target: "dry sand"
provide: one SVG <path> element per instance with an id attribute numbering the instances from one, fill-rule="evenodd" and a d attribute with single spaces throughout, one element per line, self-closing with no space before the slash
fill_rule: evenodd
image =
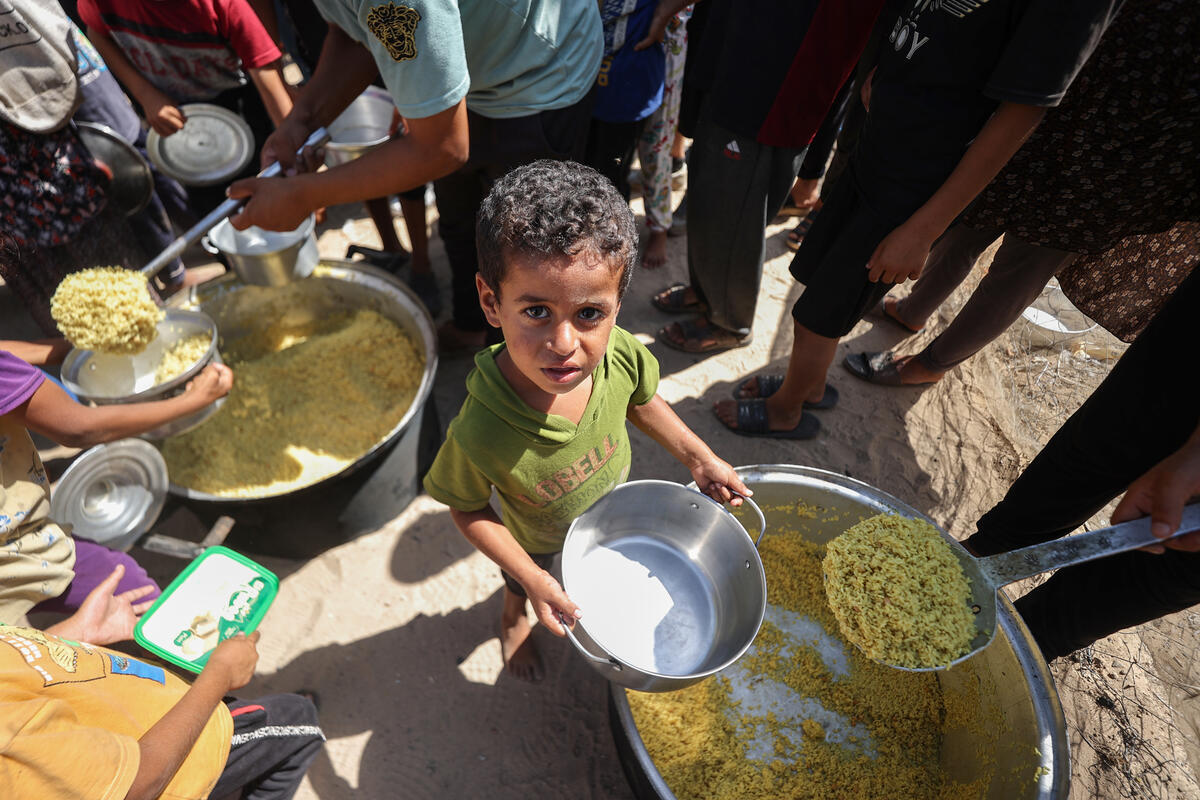
<path id="1" fill-rule="evenodd" d="M 319 692 L 328 744 L 297 795 L 301 800 L 352 798 L 631 798 L 609 732 L 605 708 L 607 685 L 564 643 L 538 628 L 548 673 L 542 685 L 526 685 L 504 674 L 497 637 L 501 584 L 497 569 L 456 532 L 444 507 L 423 495 L 384 527 L 305 562 L 263 557 L 283 577 L 280 595 L 261 628 L 259 674 L 244 695 L 309 688 Z M 650 306 L 648 295 L 675 280 L 686 280 L 685 238 L 671 238 L 667 266 L 635 275 L 618 322 L 648 343 L 662 365 L 661 394 L 717 453 L 733 464 L 794 463 L 842 472 L 886 490 L 928 514 L 958 538 L 972 533 L 974 520 L 994 503 L 1057 425 L 1081 403 L 1112 363 L 1102 348 L 1113 341 L 1100 332 L 1088 338 L 1099 359 L 1066 348 L 1034 349 L 1023 323 L 931 388 L 888 389 L 858 382 L 838 365 L 846 352 L 887 349 L 901 342 L 899 328 L 868 317 L 845 338 L 829 378 L 842 395 L 838 409 L 820 414 L 825 429 L 809 443 L 739 437 L 725 430 L 709 410 L 737 380 L 763 368 L 782 369 L 791 345 L 790 303 L 799 290 L 787 273 L 786 224 L 768 229 L 768 257 L 751 347 L 703 358 L 652 345 L 654 332 L 671 318 Z M 1195 663 L 1200 617 L 1188 611 L 1118 636 L 1052 665 L 1071 732 L 1074 798 L 1200 798 L 1196 775 L 1199 668 Z M 323 255 L 340 258 L 348 242 L 376 246 L 375 231 L 356 206 L 333 209 L 320 241 Z M 690 481 L 685 468 L 635 430 L 632 477 Z M 442 361 L 435 394 L 444 425 L 461 404 L 469 358 Z M 940 321 L 902 347 L 909 353 L 941 328 L 967 294 L 964 287 L 949 302 Z M 448 271 L 439 241 L 433 240 L 435 269 L 448 297 Z"/>

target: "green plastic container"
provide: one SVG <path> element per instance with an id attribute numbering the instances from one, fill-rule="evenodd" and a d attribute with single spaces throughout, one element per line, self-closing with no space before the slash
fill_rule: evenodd
<path id="1" fill-rule="evenodd" d="M 167 588 L 136 624 L 134 639 L 149 651 L 183 668 L 199 674 L 218 643 L 239 633 L 250 633 L 258 627 L 278 592 L 279 581 L 275 574 L 241 554 L 222 546 L 209 548 L 191 562 Z"/>

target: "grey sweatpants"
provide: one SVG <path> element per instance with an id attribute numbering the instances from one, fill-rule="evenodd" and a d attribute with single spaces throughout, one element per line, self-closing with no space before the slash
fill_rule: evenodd
<path id="1" fill-rule="evenodd" d="M 700 299 L 708 308 L 708 319 L 716 325 L 741 336 L 750 334 L 760 285 L 765 248 L 764 229 L 781 208 L 803 160 L 805 149 L 780 148 L 761 144 L 752 138 L 740 136 L 714 123 L 706 100 L 701 108 L 688 165 L 688 261 L 690 281 Z"/>
<path id="2" fill-rule="evenodd" d="M 933 371 L 945 371 L 968 359 L 1007 329 L 1038 295 L 1053 276 L 1076 258 L 1076 254 L 1051 248 L 1032 245 L 1010 235 L 1006 235 L 985 276 L 953 321 L 917 357 L 924 366 Z M 935 243 L 922 274 L 909 296 L 900 301 L 898 312 L 902 319 L 915 321 L 927 319 L 965 279 L 980 256 L 1002 233 L 994 229 L 976 229 L 960 224 L 952 227 Z"/>

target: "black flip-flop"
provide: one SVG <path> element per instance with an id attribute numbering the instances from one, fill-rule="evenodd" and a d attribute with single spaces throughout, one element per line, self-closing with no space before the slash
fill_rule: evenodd
<path id="1" fill-rule="evenodd" d="M 880 385 L 891 386 L 906 386 L 910 387 L 931 385 L 937 381 L 929 381 L 917 383 L 904 383 L 901 378 L 898 366 L 891 351 L 869 353 L 871 352 L 852 353 L 846 356 L 842 365 L 852 374 L 866 381 Z"/>
<path id="2" fill-rule="evenodd" d="M 784 374 L 774 373 L 760 373 L 736 384 L 732 391 L 732 397 L 739 400 L 760 398 L 764 399 L 776 393 L 783 383 L 785 378 Z M 824 393 L 820 401 L 814 402 L 805 401 L 803 405 L 805 409 L 820 410 L 832 409 L 837 404 L 839 397 L 838 389 L 830 384 L 826 384 Z M 758 393 L 755 397 L 746 397 L 741 394 L 744 387 L 753 379 L 757 379 Z"/>
<path id="3" fill-rule="evenodd" d="M 651 296 L 651 303 L 658 309 L 667 313 L 692 313 L 704 311 L 706 306 L 698 301 L 686 302 L 684 298 L 691 287 L 687 284 L 677 282 L 663 289 Z"/>
<path id="4" fill-rule="evenodd" d="M 701 317 L 671 323 L 679 326 L 683 341 L 678 343 L 667 335 L 668 325 L 659 330 L 657 336 L 658 341 L 667 346 L 680 351 L 693 354 L 710 354 L 747 346 L 752 342 L 752 334 L 740 337 L 713 324 Z M 699 340 L 712 338 L 714 343 L 707 345 L 698 344 Z"/>
<path id="5" fill-rule="evenodd" d="M 793 429 L 780 431 L 770 430 L 765 402 L 762 398 L 737 399 L 737 426 L 733 427 L 721 420 L 730 430 L 739 435 L 754 437 L 796 440 L 806 440 L 814 438 L 821 429 L 821 422 L 814 416 L 804 412 L 799 422 Z"/>

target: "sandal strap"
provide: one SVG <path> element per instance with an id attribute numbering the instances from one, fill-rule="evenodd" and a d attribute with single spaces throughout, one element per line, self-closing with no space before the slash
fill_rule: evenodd
<path id="1" fill-rule="evenodd" d="M 737 403 L 737 430 L 750 433 L 766 433 L 769 429 L 765 399 L 757 398 L 739 399 Z"/>

